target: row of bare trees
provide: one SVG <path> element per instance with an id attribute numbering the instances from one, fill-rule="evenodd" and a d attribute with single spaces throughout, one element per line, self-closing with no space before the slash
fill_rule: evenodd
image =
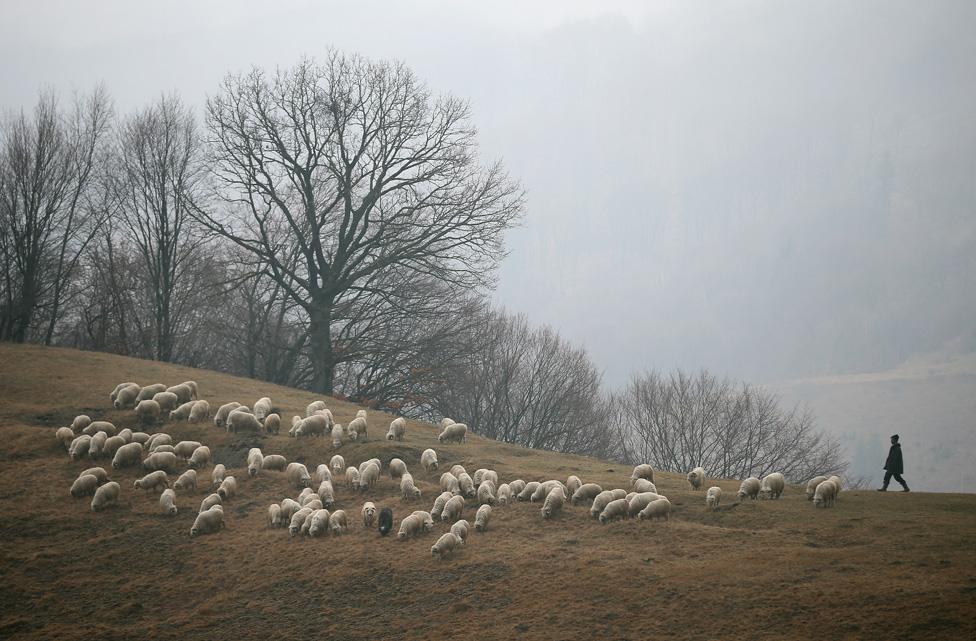
<path id="1" fill-rule="evenodd" d="M 434 96 L 405 66 L 332 52 L 322 64 L 308 59 L 290 68 L 231 75 L 207 102 L 203 124 L 177 96 L 165 96 L 133 114 L 115 115 L 107 92 L 100 88 L 63 108 L 52 93 L 44 93 L 34 111 L 6 117 L 0 139 L 0 340 L 68 345 L 222 370 L 328 394 L 422 418 L 456 417 L 484 436 L 531 447 L 580 453 L 680 470 L 702 464 L 710 473 L 732 476 L 778 469 L 789 475 L 840 469 L 840 452 L 815 429 L 810 415 L 782 410 L 773 396 L 709 377 L 643 375 L 615 396 L 603 393 L 600 373 L 584 350 L 565 341 L 555 330 L 491 307 L 487 297 L 504 253 L 503 234 L 521 219 L 524 193 L 499 164 L 481 164 L 467 103 L 449 96 Z"/>

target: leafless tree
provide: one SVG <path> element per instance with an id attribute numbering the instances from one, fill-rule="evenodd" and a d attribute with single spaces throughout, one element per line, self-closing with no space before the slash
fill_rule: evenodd
<path id="1" fill-rule="evenodd" d="M 775 395 L 761 388 L 735 385 L 727 380 L 721 380 L 704 371 L 694 377 L 679 370 L 666 377 L 654 372 L 633 376 L 629 384 L 613 401 L 622 433 L 623 458 L 631 463 L 646 462 L 666 471 L 686 472 L 700 465 L 711 475 L 726 478 L 744 478 L 751 475 L 760 476 L 777 470 L 796 482 L 815 475 L 841 473 L 846 467 L 839 444 L 817 429 L 812 414 L 799 408 L 783 409 Z"/>
<path id="2" fill-rule="evenodd" d="M 90 190 L 99 166 L 111 117 L 111 102 L 105 90 L 99 86 L 90 96 L 76 96 L 71 113 L 63 113 L 53 92 L 43 93 L 30 118 L 23 112 L 6 120 L 0 136 L 0 268 L 4 277 L 0 287 L 0 339 L 18 342 L 38 339 L 50 345 L 70 294 L 71 280 L 76 277 L 80 258 L 104 220 L 90 205 Z"/>
<path id="3" fill-rule="evenodd" d="M 221 211 L 197 211 L 198 218 L 214 231 L 254 256 L 308 320 L 309 359 L 313 374 L 310 388 L 331 394 L 337 366 L 352 359 L 357 349 L 347 349 L 347 341 L 363 342 L 369 323 L 350 323 L 346 310 L 365 308 L 356 302 L 369 298 L 394 308 L 406 306 L 392 273 L 417 274 L 460 289 L 471 289 L 490 284 L 498 260 L 503 256 L 502 235 L 520 216 L 523 195 L 498 164 L 482 167 L 477 161 L 475 136 L 466 103 L 451 97 L 433 98 L 406 66 L 331 53 L 322 65 L 309 60 L 269 76 L 260 70 L 227 78 L 220 92 L 207 102 L 209 140 L 219 191 L 228 206 Z M 294 266 L 282 259 L 294 252 L 301 258 Z M 340 336 L 343 327 L 356 335 Z"/>

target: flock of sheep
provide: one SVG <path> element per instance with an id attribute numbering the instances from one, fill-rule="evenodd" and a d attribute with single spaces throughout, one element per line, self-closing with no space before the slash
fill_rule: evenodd
<path id="1" fill-rule="evenodd" d="M 452 525 L 431 547 L 433 557 L 445 557 L 466 542 L 470 525 L 463 517 L 469 499 L 477 506 L 473 529 L 487 531 L 493 507 L 521 500 L 541 503 L 541 518 L 550 519 L 566 505 L 590 504 L 590 515 L 603 524 L 622 518 L 669 520 L 672 506 L 668 498 L 657 491 L 652 466 L 643 464 L 635 466 L 630 477 L 631 492 L 623 489 L 604 490 L 599 484 L 582 482 L 576 474 L 562 480 L 501 482 L 495 470 L 477 469 L 472 476 L 459 464 L 439 476 L 440 491 L 430 511 L 416 510 L 401 520 L 397 538 L 402 540 L 432 532 L 435 519 Z M 141 466 L 146 474 L 133 482 L 135 489 L 159 493 L 160 511 L 167 515 L 177 515 L 176 496 L 209 487 L 212 492 L 203 499 L 189 536 L 218 532 L 224 525 L 223 504 L 238 495 L 238 481 L 222 464 L 214 464 L 210 448 L 197 441 L 174 442 L 169 434 L 118 429 L 111 423 L 81 415 L 55 433 L 73 460 L 111 458 L 112 470 Z M 299 492 L 294 498 L 286 497 L 268 508 L 269 526 L 287 528 L 291 536 L 340 535 L 351 527 L 345 509 L 337 509 L 337 485 L 344 485 L 348 491 L 366 493 L 374 487 L 384 467 L 377 457 L 350 467 L 339 453 L 310 473 L 306 465 L 253 447 L 247 454 L 247 475 L 253 478 L 267 471 L 282 472 L 289 487 Z M 211 418 L 211 404 L 199 398 L 198 385 L 192 380 L 174 386 L 121 383 L 109 394 L 115 409 L 134 409 L 135 419 L 145 425 L 155 425 L 168 412 L 169 419 L 203 423 Z M 296 438 L 330 435 L 335 449 L 347 442 L 368 438 L 367 412 L 363 409 L 344 427 L 336 422 L 323 400 L 308 404 L 304 417 L 294 416 L 289 434 Z M 230 432 L 251 431 L 278 434 L 281 420 L 269 397 L 260 398 L 251 409 L 237 402 L 224 404 L 213 414 L 214 425 Z M 73 497 L 92 496 L 91 509 L 97 512 L 117 503 L 122 489 L 101 466 L 83 470 L 69 490 Z M 761 480 L 752 476 L 741 482 L 738 499 L 778 499 L 785 488 L 785 477 L 773 472 Z M 843 485 L 839 477 L 818 476 L 807 483 L 806 494 L 815 506 L 831 507 Z M 366 500 L 359 511 L 363 526 L 386 536 L 394 527 L 393 511 Z M 385 466 L 392 480 L 398 481 L 403 501 L 423 498 L 404 460 L 394 457 Z M 464 443 L 468 427 L 445 417 L 437 441 Z M 418 462 L 429 477 L 439 469 L 436 450 L 425 449 Z M 407 425 L 402 417 L 392 420 L 386 438 L 403 441 Z M 699 466 L 686 475 L 693 491 L 705 487 L 706 471 Z M 713 485 L 705 491 L 706 506 L 717 510 L 722 500 L 722 488 Z M 208 484 L 198 477 L 198 473 L 213 464 Z M 179 475 L 171 488 L 169 477 Z"/>

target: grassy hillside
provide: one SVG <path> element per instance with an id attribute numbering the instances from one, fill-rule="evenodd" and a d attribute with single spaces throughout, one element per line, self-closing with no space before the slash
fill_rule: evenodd
<path id="1" fill-rule="evenodd" d="M 132 413 L 110 410 L 108 394 L 118 381 L 177 383 L 192 378 L 213 406 L 235 399 L 250 405 L 262 395 L 270 395 L 288 423 L 315 395 L 215 373 L 113 356 L 56 349 L 0 345 L 0 638 L 117 639 L 328 638 L 345 639 L 969 639 L 976 638 L 976 497 L 950 494 L 846 492 L 831 510 L 815 510 L 793 486 L 779 502 L 749 502 L 715 513 L 705 511 L 703 494 L 689 491 L 682 475 L 658 474 L 658 489 L 670 497 L 676 510 L 670 523 L 620 522 L 604 526 L 588 518 L 586 507 L 567 507 L 560 517 L 543 523 L 537 503 L 495 508 L 488 533 L 470 535 L 468 545 L 451 560 L 433 562 L 428 548 L 448 526 L 438 523 L 434 533 L 403 543 L 363 529 L 357 518 L 363 499 L 393 507 L 397 521 L 414 509 L 431 509 L 439 474 L 426 475 L 418 463 L 425 447 L 437 449 L 442 471 L 454 463 L 497 469 L 502 480 L 563 478 L 573 473 L 608 488 L 627 487 L 628 468 L 610 462 L 523 449 L 472 437 L 463 445 L 438 446 L 433 426 L 410 422 L 405 443 L 381 441 L 391 417 L 370 413 L 370 441 L 342 447 L 348 465 L 373 457 L 403 457 L 425 495 L 420 503 L 402 503 L 388 474 L 364 497 L 338 485 L 337 500 L 352 518 L 350 532 L 342 537 L 295 538 L 266 524 L 267 505 L 298 493 L 276 472 L 248 480 L 241 461 L 252 445 L 315 466 L 334 454 L 328 439 L 227 435 L 210 425 L 166 424 L 159 429 L 207 443 L 240 481 L 240 494 L 225 506 L 226 530 L 191 540 L 187 534 L 204 493 L 178 496 L 179 515 L 171 519 L 158 514 L 157 496 L 132 489 L 135 469 L 113 473 L 123 488 L 118 507 L 92 514 L 88 499 L 72 499 L 67 488 L 89 461 L 70 462 L 53 433 L 78 413 L 132 427 Z M 328 402 L 340 423 L 348 421 L 358 408 L 336 401 Z M 731 496 L 738 481 L 717 482 Z"/>

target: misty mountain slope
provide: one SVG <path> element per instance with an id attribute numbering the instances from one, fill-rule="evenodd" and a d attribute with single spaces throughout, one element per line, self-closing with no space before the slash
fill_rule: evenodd
<path id="1" fill-rule="evenodd" d="M 934 353 L 911 359 L 893 369 L 870 373 L 812 378 L 770 385 L 788 403 L 804 403 L 813 409 L 822 428 L 839 437 L 846 448 L 852 464 L 849 474 L 856 476 L 869 476 L 880 485 L 890 434 L 899 433 L 905 459 L 905 478 L 912 488 L 929 491 L 976 492 L 976 474 L 971 467 L 976 454 L 976 352 L 958 354 L 952 351 Z"/>
<path id="2" fill-rule="evenodd" d="M 463 445 L 439 446 L 436 427 L 412 421 L 401 444 L 382 440 L 390 417 L 370 412 L 370 441 L 342 446 L 340 452 L 351 465 L 373 456 L 404 458 L 423 492 L 423 501 L 400 501 L 398 487 L 385 471 L 375 488 L 364 495 L 337 484 L 337 503 L 349 516 L 349 533 L 317 539 L 295 537 L 267 525 L 267 505 L 299 494 L 275 471 L 248 479 L 242 461 L 250 446 L 305 462 L 311 470 L 334 455 L 330 440 L 225 433 L 208 424 L 167 423 L 160 427 L 176 439 L 196 439 L 208 444 L 239 480 L 239 494 L 225 503 L 226 529 L 193 540 L 187 535 L 204 492 L 177 495 L 178 516 L 160 516 L 156 494 L 133 489 L 134 469 L 111 472 L 123 489 L 118 507 L 91 513 L 88 499 L 72 499 L 67 489 L 91 460 L 71 462 L 54 438 L 54 431 L 81 411 L 123 427 L 135 425 L 130 411 L 110 411 L 108 393 L 118 381 L 198 381 L 202 397 L 215 406 L 233 399 L 248 403 L 269 394 L 287 421 L 316 396 L 309 393 L 210 372 L 104 354 L 0 344 L 0 563 L 0 638 L 114 639 L 317 638 L 365 639 L 681 639 L 973 638 L 972 595 L 976 588 L 976 563 L 971 543 L 976 533 L 976 496 L 846 492 L 833 509 L 815 511 L 797 487 L 789 487 L 781 501 L 734 503 L 735 480 L 714 482 L 726 491 L 725 510 L 706 512 L 702 492 L 690 492 L 682 474 L 657 473 L 657 486 L 675 505 L 671 522 L 623 521 L 604 526 L 586 516 L 587 508 L 568 506 L 552 521 L 541 520 L 538 502 L 495 507 L 487 533 L 473 533 L 454 558 L 433 562 L 428 549 L 448 526 L 437 522 L 432 533 L 403 543 L 363 529 L 358 512 L 364 499 L 393 508 L 397 523 L 413 510 L 431 508 L 439 475 L 453 464 L 497 469 L 502 480 L 562 478 L 574 473 L 607 488 L 628 486 L 629 468 L 610 462 L 520 448 L 472 437 Z M 441 464 L 438 473 L 425 474 L 417 460 L 425 447 L 435 447 Z M 351 420 L 357 407 L 329 399 L 338 422 Z M 469 501 L 463 516 L 473 523 L 474 507 Z M 208 485 L 210 468 L 200 474 L 201 485 Z"/>

